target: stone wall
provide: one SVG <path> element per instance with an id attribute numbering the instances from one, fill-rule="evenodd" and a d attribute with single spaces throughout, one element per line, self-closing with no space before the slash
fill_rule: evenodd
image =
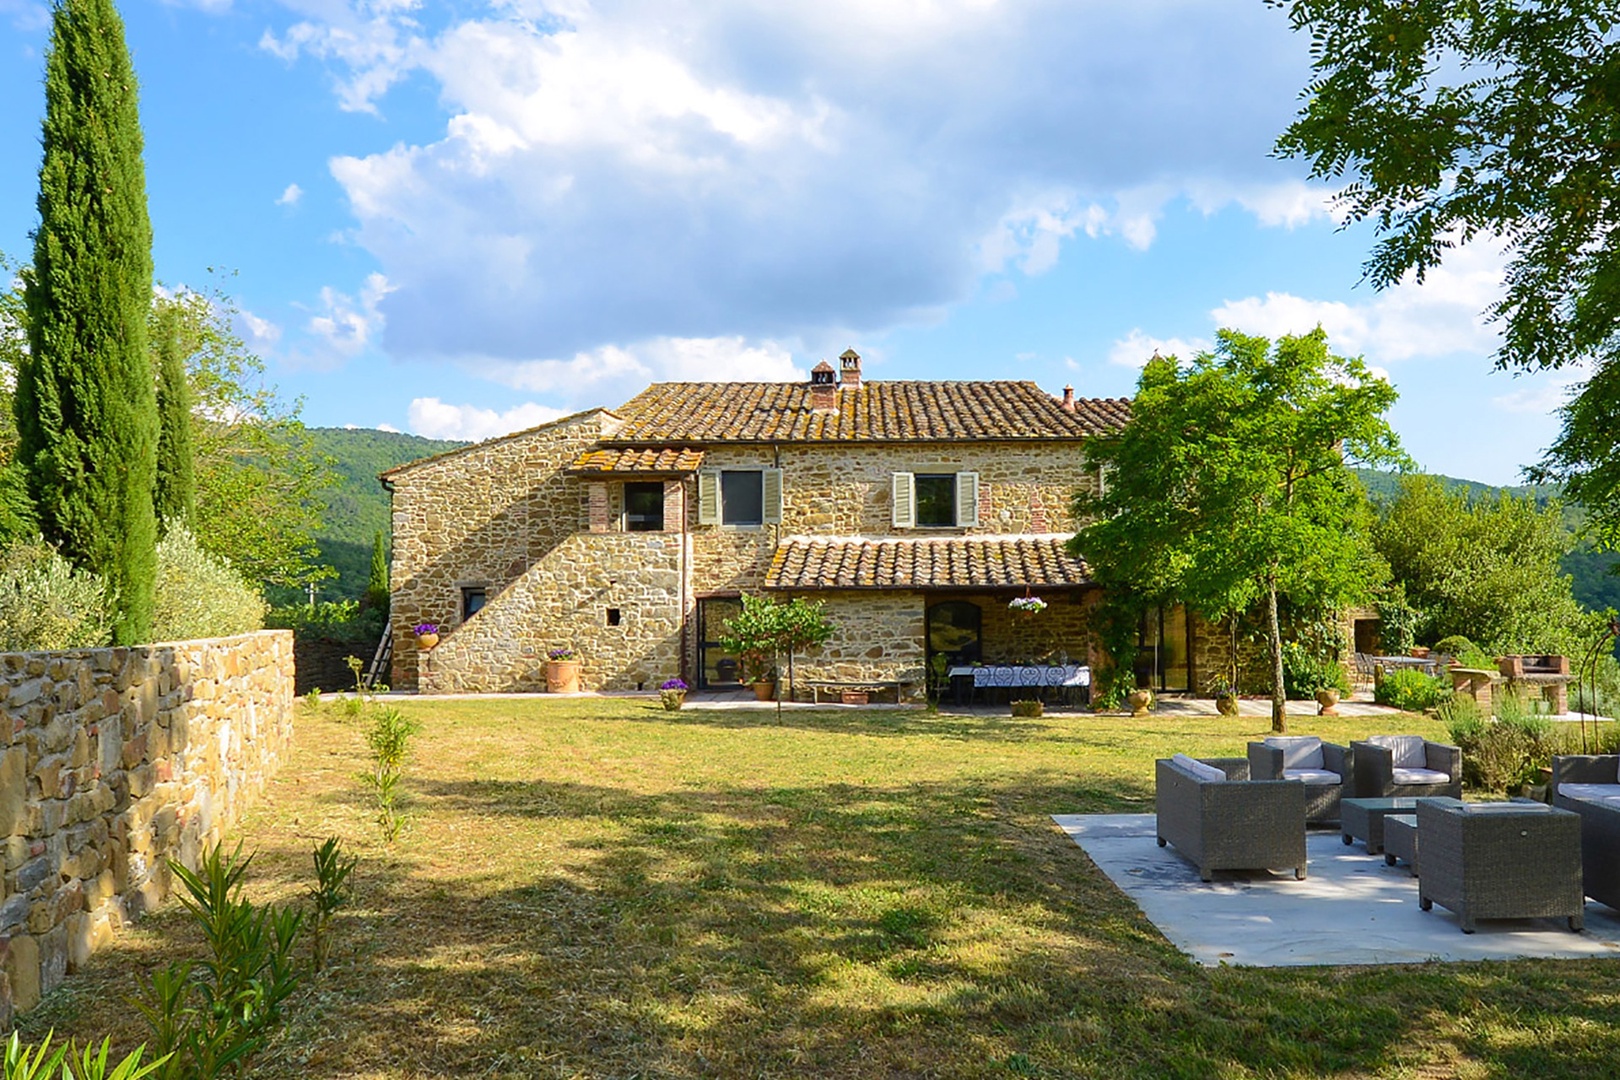
<path id="1" fill-rule="evenodd" d="M 139 917 L 167 897 L 171 882 L 167 858 L 193 867 L 202 848 L 219 842 L 281 763 L 292 735 L 293 647 L 291 631 L 265 631 L 226 639 L 61 652 L 0 654 L 0 746 L 0 837 L 4 844 L 4 898 L 0 902 L 0 1031 L 60 983 L 125 923 Z"/>

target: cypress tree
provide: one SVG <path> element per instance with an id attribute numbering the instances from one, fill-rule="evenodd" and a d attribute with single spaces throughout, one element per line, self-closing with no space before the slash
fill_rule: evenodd
<path id="1" fill-rule="evenodd" d="M 382 610 L 387 610 L 390 601 L 389 570 L 382 533 L 378 530 L 374 535 L 374 541 L 368 582 L 365 595 L 369 605 Z"/>
<path id="2" fill-rule="evenodd" d="M 194 458 L 191 431 L 191 396 L 181 348 L 179 312 L 170 304 L 160 305 L 155 324 L 158 365 L 157 405 L 159 421 L 156 477 L 153 502 L 158 524 L 165 535 L 174 527 L 191 529 L 195 506 Z"/>
<path id="3" fill-rule="evenodd" d="M 46 68 L 46 107 L 32 275 L 25 281 L 29 357 L 18 373 L 19 456 L 26 468 L 42 531 L 73 563 L 100 573 L 117 592 L 114 640 L 126 645 L 148 639 L 152 620 L 156 533 L 153 503 L 157 436 L 154 377 L 147 339 L 147 320 L 152 298 L 151 231 L 147 209 L 136 84 L 119 17 L 110 0 L 57 0 Z"/>

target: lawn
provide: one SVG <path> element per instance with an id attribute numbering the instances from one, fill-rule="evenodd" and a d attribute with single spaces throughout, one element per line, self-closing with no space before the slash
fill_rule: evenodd
<path id="1" fill-rule="evenodd" d="M 360 858 L 357 902 L 339 918 L 333 966 L 301 989 L 286 1033 L 255 1064 L 259 1077 L 1246 1077 L 1251 1076 L 1612 1077 L 1620 1060 L 1620 967 L 1613 961 L 1262 970 L 1198 968 L 1182 957 L 1047 819 L 1051 813 L 1151 810 L 1153 758 L 1177 751 L 1232 756 L 1267 723 L 1253 718 L 967 718 L 881 711 L 666 713 L 644 700 L 401 702 L 424 725 L 406 776 L 410 823 L 395 845 L 381 844 L 355 773 L 366 763 L 361 723 L 333 707 L 300 707 L 296 752 L 238 834 L 252 851 L 254 895 L 290 899 L 308 883 L 309 848 L 333 834 Z M 111 1033 L 125 1047 L 143 1038 L 126 1000 L 136 971 L 198 946 L 173 904 L 103 953 L 25 1021 L 24 1035 Z M 1389 728 L 1387 720 L 1308 718 L 1293 725 L 1338 741 Z M 1439 736 L 1434 722 L 1407 717 L 1400 727 Z"/>

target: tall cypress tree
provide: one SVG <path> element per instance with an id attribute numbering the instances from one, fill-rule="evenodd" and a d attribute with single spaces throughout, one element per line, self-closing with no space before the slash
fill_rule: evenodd
<path id="1" fill-rule="evenodd" d="M 159 421 L 156 477 L 153 502 L 159 526 L 165 534 L 175 527 L 190 529 L 195 509 L 194 455 L 191 431 L 191 394 L 182 354 L 179 311 L 170 304 L 159 306 L 155 322 L 158 369 L 157 402 Z"/>
<path id="2" fill-rule="evenodd" d="M 46 103 L 33 272 L 25 284 L 30 356 L 18 373 L 19 458 L 25 463 L 42 530 L 72 562 L 102 574 L 118 592 L 114 640 L 126 645 L 148 639 L 152 620 L 156 532 L 153 505 L 157 436 L 154 378 L 146 322 L 152 299 L 151 231 L 147 209 L 136 84 L 119 17 L 110 0 L 57 0 L 46 70 Z"/>
<path id="3" fill-rule="evenodd" d="M 374 540 L 368 582 L 365 596 L 368 604 L 379 609 L 386 610 L 390 603 L 389 568 L 382 532 L 378 531 L 374 533 Z"/>

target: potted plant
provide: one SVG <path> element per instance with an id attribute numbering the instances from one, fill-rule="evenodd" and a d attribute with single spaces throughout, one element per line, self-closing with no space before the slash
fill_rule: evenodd
<path id="1" fill-rule="evenodd" d="M 424 622 L 417 625 L 413 628 L 419 650 L 424 651 L 431 650 L 439 641 L 438 625 L 430 622 Z"/>
<path id="2" fill-rule="evenodd" d="M 743 680 L 751 686 L 758 701 L 771 701 L 775 691 L 775 669 L 769 657 L 758 653 L 744 653 L 743 658 L 745 675 Z"/>
<path id="3" fill-rule="evenodd" d="M 575 652 L 571 646 L 561 646 L 549 649 L 545 672 L 547 691 L 553 693 L 578 693 L 580 689 L 580 663 Z"/>
<path id="4" fill-rule="evenodd" d="M 1010 702 L 1011 715 L 1016 718 L 1031 718 L 1042 717 L 1044 708 L 1043 703 L 1040 699 L 1029 699 L 1025 700 L 1015 700 Z"/>
<path id="5" fill-rule="evenodd" d="M 1145 688 L 1138 688 L 1130 693 L 1127 698 L 1132 710 L 1131 717 L 1148 717 L 1154 699 L 1153 691 Z"/>
<path id="6" fill-rule="evenodd" d="M 1210 684 L 1210 691 L 1215 700 L 1217 710 L 1220 715 L 1227 716 L 1235 716 L 1239 714 L 1238 699 L 1235 687 L 1227 678 L 1221 676 L 1213 679 Z"/>
<path id="7" fill-rule="evenodd" d="M 663 708 L 668 711 L 679 711 L 683 706 L 685 697 L 689 687 L 681 678 L 677 677 L 668 680 L 660 684 L 659 689 L 660 698 Z"/>
<path id="8" fill-rule="evenodd" d="M 1338 687 L 1324 683 L 1314 691 L 1314 697 L 1319 705 L 1318 715 L 1327 716 L 1340 716 L 1337 706 L 1341 698 L 1341 692 Z"/>

